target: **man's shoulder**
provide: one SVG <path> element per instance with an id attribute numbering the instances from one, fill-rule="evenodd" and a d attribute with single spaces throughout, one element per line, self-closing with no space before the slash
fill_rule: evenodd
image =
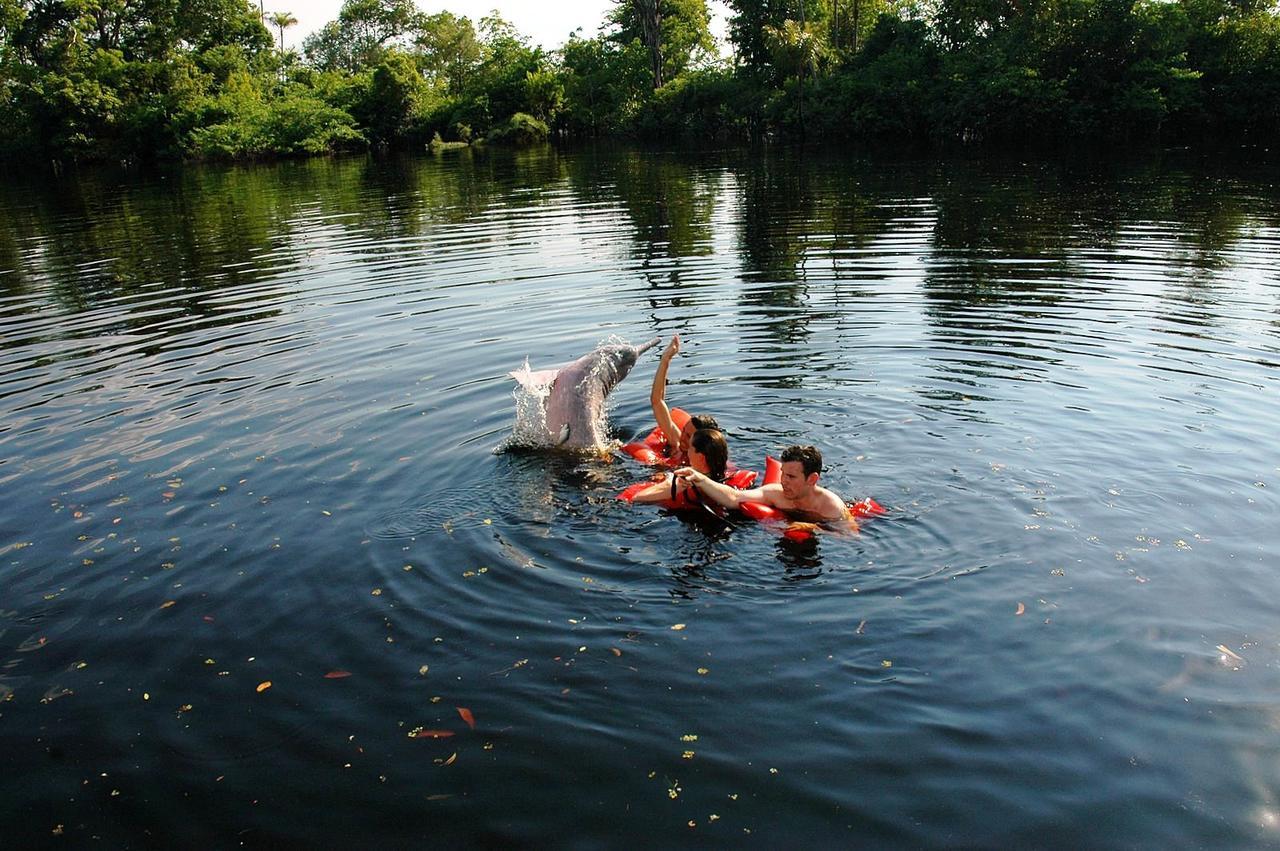
<path id="1" fill-rule="evenodd" d="M 848 509 L 846 503 L 840 495 L 829 489 L 821 487 L 822 505 L 826 510 L 824 514 L 830 513 L 834 518 L 844 518 L 848 516 Z"/>

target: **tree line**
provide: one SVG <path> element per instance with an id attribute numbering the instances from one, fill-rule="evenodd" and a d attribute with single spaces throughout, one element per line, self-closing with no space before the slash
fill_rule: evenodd
<path id="1" fill-rule="evenodd" d="M 616 0 L 597 35 L 574 34 L 556 51 L 537 46 L 496 13 L 476 21 L 448 12 L 425 14 L 410 0 L 346 0 L 337 18 L 305 40 L 300 51 L 285 49 L 284 36 L 295 17 L 242 0 L 0 0 L 0 155 L 65 160 L 181 157 L 237 159 L 358 149 L 605 136 L 688 141 L 796 137 L 936 145 L 971 143 L 1025 146 L 1093 141 L 1269 144 L 1280 135 L 1280 6 L 1267 0 L 729 0 L 729 58 L 718 56 L 705 0 Z"/>

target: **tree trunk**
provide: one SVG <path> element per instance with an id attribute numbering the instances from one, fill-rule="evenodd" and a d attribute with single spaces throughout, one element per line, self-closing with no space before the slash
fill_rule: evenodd
<path id="1" fill-rule="evenodd" d="M 650 53 L 655 91 L 663 85 L 663 66 L 661 36 L 661 21 L 660 0 L 635 0 L 636 9 L 641 23 L 644 41 Z"/>

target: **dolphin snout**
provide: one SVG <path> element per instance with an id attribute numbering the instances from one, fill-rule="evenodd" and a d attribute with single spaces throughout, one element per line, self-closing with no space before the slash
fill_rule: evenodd
<path id="1" fill-rule="evenodd" d="M 660 343 L 662 338 L 660 337 L 656 337 L 642 344 L 636 348 L 636 353 L 637 357 Z"/>

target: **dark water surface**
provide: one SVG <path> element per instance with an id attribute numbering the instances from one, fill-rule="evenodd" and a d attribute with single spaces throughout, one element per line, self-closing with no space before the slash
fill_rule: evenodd
<path id="1" fill-rule="evenodd" d="M 1259 847 L 1280 844 L 1280 416 L 1280 195 L 1274 170 L 1160 160 L 1120 166 L 859 160 L 819 153 L 487 152 L 410 159 L 313 161 L 259 167 L 6 181 L 0 204 L 0 845 L 103 840 L 103 847 L 511 845 L 1006 846 Z M 636 341 L 680 331 L 686 345 L 671 371 L 670 401 L 719 415 L 743 467 L 792 442 L 816 442 L 828 456 L 824 482 L 850 498 L 872 495 L 892 509 L 856 536 L 794 544 L 755 524 L 708 525 L 617 502 L 613 494 L 647 472 L 634 463 L 501 450 L 516 417 L 508 369 L 565 363 L 611 336 Z M 611 426 L 620 438 L 647 430 L 655 350 L 614 393 Z"/>

